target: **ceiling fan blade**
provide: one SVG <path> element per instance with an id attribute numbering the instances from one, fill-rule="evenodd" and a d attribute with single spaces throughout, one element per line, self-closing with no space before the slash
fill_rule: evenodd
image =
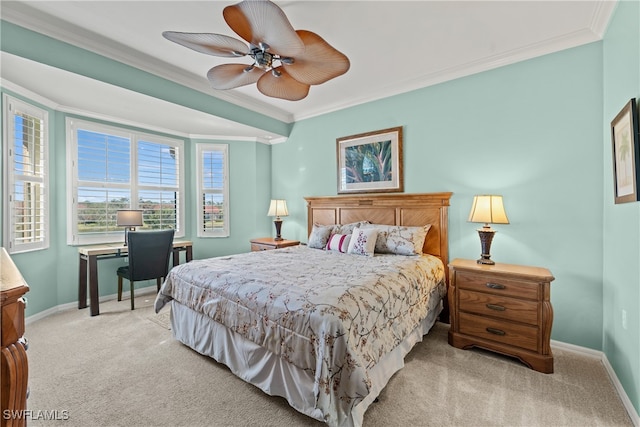
<path id="1" fill-rule="evenodd" d="M 262 77 L 258 80 L 257 85 L 258 90 L 265 95 L 272 97 L 295 101 L 305 98 L 308 94 L 310 86 L 293 79 L 281 65 L 268 72 L 265 72 Z M 274 71 L 281 74 L 277 78 L 274 74 Z"/>
<path id="2" fill-rule="evenodd" d="M 237 4 L 225 7 L 223 11 L 224 19 L 234 32 L 254 46 L 260 46 L 260 43 L 266 43 L 270 48 L 270 52 L 287 57 L 296 57 L 306 50 L 304 44 L 291 25 L 283 11 L 276 5 L 270 1 L 243 1 Z"/>
<path id="3" fill-rule="evenodd" d="M 207 72 L 207 77 L 214 89 L 224 90 L 252 84 L 256 82 L 264 75 L 264 71 L 256 67 L 251 67 L 245 64 L 223 64 L 212 68 Z"/>
<path id="4" fill-rule="evenodd" d="M 334 48 L 318 35 L 312 32 L 304 30 L 298 30 L 297 33 L 304 42 L 306 49 L 302 54 L 295 57 L 292 64 L 283 63 L 288 73 L 295 79 L 303 83 L 311 85 L 321 84 L 331 79 L 346 73 L 350 67 L 349 59 L 343 54 Z"/>
<path id="5" fill-rule="evenodd" d="M 166 39 L 199 52 L 212 55 L 226 57 L 237 57 L 246 55 L 249 51 L 247 45 L 239 40 L 225 35 L 208 33 L 189 33 L 169 31 L 161 33 Z"/>

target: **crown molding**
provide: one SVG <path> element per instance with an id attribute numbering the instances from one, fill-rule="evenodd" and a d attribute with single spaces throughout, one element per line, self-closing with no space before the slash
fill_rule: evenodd
<path id="1" fill-rule="evenodd" d="M 0 79 L 0 87 L 11 91 L 32 101 L 38 103 L 47 108 L 58 111 L 60 110 L 61 106 L 57 103 L 41 95 L 29 90 L 6 79 Z"/>
<path id="2" fill-rule="evenodd" d="M 122 118 L 66 106 L 55 102 L 47 98 L 8 80 L 4 79 L 0 82 L 0 87 L 52 110 L 76 116 L 83 119 L 90 119 L 103 121 L 117 125 L 128 126 L 143 129 L 147 131 L 163 134 L 190 140 L 197 139 L 223 141 L 234 141 L 257 142 L 269 145 L 286 141 L 287 137 L 274 138 L 242 136 L 192 134 L 167 128 L 156 126 L 141 122 L 129 120 Z"/>
<path id="3" fill-rule="evenodd" d="M 19 2 L 4 2 L 2 10 L 3 19 L 26 28 L 134 67 L 214 97 L 278 120 L 289 123 L 310 118 L 434 85 L 558 51 L 601 40 L 619 0 L 601 0 L 595 2 L 589 28 L 585 29 L 479 60 L 452 67 L 414 79 L 403 81 L 395 81 L 385 87 L 376 88 L 375 93 L 330 104 L 303 114 L 290 113 L 235 91 L 222 91 L 211 89 L 206 78 L 189 73 L 173 65 L 169 64 L 93 33 L 43 13 Z"/>
<path id="4" fill-rule="evenodd" d="M 347 102 L 333 103 L 325 108 L 302 115 L 294 115 L 294 121 L 302 120 L 389 97 L 409 92 L 464 77 L 534 58 L 590 43 L 601 40 L 602 36 L 592 30 L 584 29 L 541 42 L 504 52 L 500 54 L 445 69 L 414 79 L 403 81 L 395 81 L 385 87 L 376 88 L 375 95 L 357 98 L 352 98 Z M 596 9 L 597 18 L 592 21 L 601 30 L 605 28 L 611 16 L 612 8 L 603 6 Z M 615 4 L 611 0 L 600 3 Z"/>

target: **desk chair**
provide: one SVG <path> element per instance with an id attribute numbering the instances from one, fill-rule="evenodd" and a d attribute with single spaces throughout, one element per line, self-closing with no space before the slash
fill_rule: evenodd
<path id="1" fill-rule="evenodd" d="M 130 280 L 130 288 L 131 310 L 134 310 L 134 282 L 143 280 L 156 279 L 159 292 L 162 281 L 168 274 L 168 269 L 169 259 L 172 252 L 173 245 L 174 229 L 158 231 L 132 231 L 127 233 L 128 247 L 128 266 L 119 267 L 117 271 L 118 281 L 118 301 L 121 301 L 122 295 L 122 282 L 124 278 Z"/>

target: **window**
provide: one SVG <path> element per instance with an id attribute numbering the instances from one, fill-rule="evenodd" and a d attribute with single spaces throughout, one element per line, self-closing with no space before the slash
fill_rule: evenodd
<path id="1" fill-rule="evenodd" d="M 67 133 L 69 140 L 69 184 L 70 233 L 68 240 L 70 244 L 83 244 L 119 241 L 123 238 L 123 229 L 116 224 L 116 210 L 121 209 L 143 209 L 143 229 L 159 229 L 174 228 L 177 236 L 184 236 L 183 209 L 183 141 L 129 131 L 124 129 L 73 119 L 67 119 Z"/>
<path id="2" fill-rule="evenodd" d="M 4 129 L 4 189 L 6 196 L 4 200 L 4 245 L 10 253 L 22 252 L 47 248 L 49 244 L 49 190 L 48 167 L 48 115 L 46 111 L 4 94 L 3 102 L 4 108 Z"/>
<path id="3" fill-rule="evenodd" d="M 228 146 L 219 144 L 198 144 L 197 149 L 198 207 L 198 237 L 229 237 L 229 232 L 228 167 Z"/>

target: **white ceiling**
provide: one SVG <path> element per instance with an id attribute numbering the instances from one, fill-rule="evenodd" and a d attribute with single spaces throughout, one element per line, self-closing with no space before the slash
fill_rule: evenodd
<path id="1" fill-rule="evenodd" d="M 312 87 L 307 98 L 295 102 L 269 98 L 259 93 L 254 85 L 227 91 L 218 91 L 211 89 L 205 75 L 212 66 L 229 62 L 250 62 L 246 59 L 233 60 L 201 54 L 168 41 L 160 35 L 164 30 L 219 33 L 238 38 L 222 19 L 222 8 L 236 1 L 2 1 L 0 9 L 2 19 L 84 48 L 285 122 L 291 122 L 468 75 L 601 39 L 617 2 L 610 0 L 456 1 L 276 1 L 295 29 L 306 29 L 317 33 L 350 58 L 351 68 L 346 74 L 321 85 Z M 100 117 L 128 118 L 132 123 L 141 123 L 190 135 L 249 137 L 265 141 L 277 135 L 192 110 L 40 64 L 3 52 L 0 59 L 3 84 L 25 88 L 55 103 L 63 111 L 89 111 Z"/>

